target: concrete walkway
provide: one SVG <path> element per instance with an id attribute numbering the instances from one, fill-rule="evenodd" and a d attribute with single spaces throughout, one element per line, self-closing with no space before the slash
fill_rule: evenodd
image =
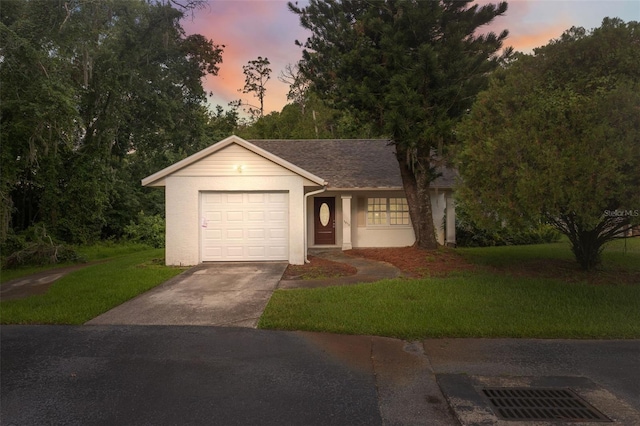
<path id="1" fill-rule="evenodd" d="M 355 284 L 379 281 L 385 279 L 399 278 L 402 274 L 400 270 L 391 264 L 374 260 L 349 256 L 339 249 L 309 249 L 309 254 L 321 258 L 350 265 L 357 269 L 357 273 L 354 275 L 335 278 L 304 280 L 284 280 L 280 281 L 278 288 L 286 289 L 291 288 L 312 288 Z"/>
<path id="2" fill-rule="evenodd" d="M 236 262 L 234 263 L 212 263 L 199 265 L 87 322 L 87 325 L 205 325 L 248 327 L 255 328 L 260 317 L 273 291 L 276 287 L 288 264 L 279 262 L 266 262 L 254 263 Z"/>

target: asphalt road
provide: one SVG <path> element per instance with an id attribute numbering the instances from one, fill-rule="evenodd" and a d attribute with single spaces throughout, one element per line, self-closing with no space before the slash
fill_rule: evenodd
<path id="1" fill-rule="evenodd" d="M 378 425 L 543 425 L 559 423 L 500 421 L 478 391 L 483 387 L 537 386 L 570 388 L 614 421 L 613 425 L 640 426 L 640 340 L 592 341 L 523 339 L 428 339 L 418 343 L 373 336 L 347 336 L 330 334 L 257 330 L 249 328 L 194 326 L 1 326 L 0 331 L 0 424 L 5 425 Z"/>
<path id="2" fill-rule="evenodd" d="M 381 425 L 374 380 L 370 374 L 349 368 L 308 343 L 297 334 L 234 328 L 139 326 L 3 326 L 1 332 L 1 424 L 6 425 L 349 425 Z"/>

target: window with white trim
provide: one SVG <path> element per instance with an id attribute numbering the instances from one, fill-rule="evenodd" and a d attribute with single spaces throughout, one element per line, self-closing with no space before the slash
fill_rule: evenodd
<path id="1" fill-rule="evenodd" d="M 405 226 L 410 225 L 409 212 L 408 206 L 406 198 L 367 198 L 367 225 L 376 226 Z"/>

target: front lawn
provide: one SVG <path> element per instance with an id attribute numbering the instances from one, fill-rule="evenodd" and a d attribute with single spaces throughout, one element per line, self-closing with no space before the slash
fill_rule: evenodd
<path id="1" fill-rule="evenodd" d="M 53 283 L 46 294 L 30 296 L 24 299 L 0 301 L 0 324 L 81 324 L 184 271 L 184 269 L 164 266 L 162 260 L 164 249 L 146 249 L 141 251 L 138 247 L 138 251 L 132 253 L 126 250 L 128 254 L 109 259 L 102 263 L 94 264 L 65 276 Z M 99 254 L 94 253 L 93 258 L 101 258 Z"/>
<path id="2" fill-rule="evenodd" d="M 424 251 L 426 279 L 401 279 L 351 286 L 308 289 L 277 290 L 272 297 L 259 323 L 259 328 L 332 332 L 337 333 L 378 335 L 409 339 L 432 337 L 517 337 L 540 338 L 640 338 L 640 239 L 613 242 L 605 251 L 603 269 L 595 273 L 582 273 L 575 267 L 568 244 L 562 243 L 531 246 L 478 248 L 457 250 L 464 268 L 444 276 L 429 277 L 427 260 L 439 257 Z M 469 262 L 476 266 L 471 271 L 468 267 Z"/>
<path id="3" fill-rule="evenodd" d="M 135 243 L 116 243 L 104 242 L 88 246 L 73 247 L 83 261 L 87 263 L 99 261 L 106 259 L 139 252 L 150 248 L 146 245 Z M 13 269 L 4 269 L 0 270 L 0 283 L 45 271 L 77 265 L 73 263 L 61 263 L 59 264 L 48 264 L 37 266 L 25 266 Z"/>

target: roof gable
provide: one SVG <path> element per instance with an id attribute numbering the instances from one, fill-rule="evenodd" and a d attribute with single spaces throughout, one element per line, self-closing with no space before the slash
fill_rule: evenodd
<path id="1" fill-rule="evenodd" d="M 273 164 L 281 167 L 291 172 L 301 176 L 318 185 L 325 185 L 326 183 L 323 179 L 296 165 L 289 162 L 284 159 L 269 152 L 243 139 L 233 135 L 198 152 L 182 160 L 143 179 L 142 186 L 164 186 L 164 179 L 171 175 L 202 175 L 203 172 L 214 163 L 210 161 L 214 154 L 227 151 L 236 145 L 264 159 Z M 262 171 L 267 169 L 262 161 Z"/>

